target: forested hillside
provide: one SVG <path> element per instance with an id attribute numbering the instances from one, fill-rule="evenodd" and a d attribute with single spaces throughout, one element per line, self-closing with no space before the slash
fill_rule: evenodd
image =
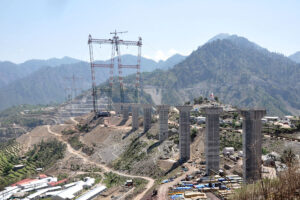
<path id="1" fill-rule="evenodd" d="M 200 47 L 182 62 L 176 65 L 171 69 L 165 72 L 157 70 L 155 72 L 143 74 L 143 84 L 154 86 L 162 90 L 162 99 L 163 103 L 174 104 L 182 103 L 200 95 L 208 96 L 212 92 L 223 102 L 232 104 L 241 107 L 266 107 L 269 113 L 281 115 L 290 113 L 299 114 L 300 108 L 300 65 L 281 55 L 269 52 L 244 38 L 233 36 L 222 40 L 218 39 L 210 42 Z"/>

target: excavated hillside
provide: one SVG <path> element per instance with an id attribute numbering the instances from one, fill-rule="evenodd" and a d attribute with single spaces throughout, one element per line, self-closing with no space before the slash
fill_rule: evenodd
<path id="1" fill-rule="evenodd" d="M 22 145 L 25 153 L 31 147 L 43 140 L 53 139 L 59 137 L 70 145 L 75 150 L 80 152 L 94 162 L 104 164 L 119 171 L 122 171 L 128 174 L 134 174 L 158 178 L 165 174 L 174 164 L 179 157 L 178 138 L 178 127 L 170 129 L 168 140 L 160 144 L 158 138 L 159 128 L 157 120 L 157 116 L 153 116 L 153 122 L 150 130 L 145 133 L 143 131 L 143 118 L 140 116 L 140 128 L 135 131 L 131 131 L 131 116 L 125 123 L 119 115 L 113 115 L 110 117 L 94 120 L 92 114 L 88 114 L 83 117 L 72 118 L 69 122 L 59 125 L 51 126 L 51 131 L 61 134 L 59 135 L 49 134 L 49 127 L 45 126 L 41 126 L 28 133 L 21 136 L 16 140 Z M 60 173 L 67 173 L 75 170 L 80 171 L 95 167 L 90 163 L 85 163 L 83 159 L 67 152 L 65 158 L 61 160 L 48 170 L 48 172 L 59 174 Z M 203 129 L 198 131 L 200 137 L 196 137 L 191 147 L 192 153 L 192 159 L 196 154 L 200 155 L 204 151 L 203 136 Z M 175 120 L 172 124 L 176 124 Z"/>

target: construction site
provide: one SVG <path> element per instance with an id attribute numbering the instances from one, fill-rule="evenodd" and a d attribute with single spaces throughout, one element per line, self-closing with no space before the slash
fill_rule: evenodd
<path id="1" fill-rule="evenodd" d="M 300 143 L 296 140 L 281 140 L 270 133 L 266 134 L 266 126 L 262 119 L 267 115 L 266 110 L 254 108 L 240 109 L 227 104 L 220 103 L 213 98 L 207 99 L 200 103 L 192 102 L 181 105 L 154 104 L 141 100 L 141 59 L 142 37 L 135 41 L 121 40 L 120 35 L 126 33 L 114 31 L 111 39 L 96 39 L 89 35 L 88 40 L 92 86 L 90 90 L 82 92 L 79 86 L 74 82 L 80 83 L 80 77 L 73 75 L 65 79 L 72 82 L 72 87 L 66 87 L 66 102 L 52 109 L 53 114 L 51 123 L 39 126 L 28 132 L 17 137 L 18 151 L 17 156 L 26 158 L 30 149 L 44 141 L 56 140 L 65 145 L 65 154 L 52 165 L 38 170 L 38 165 L 34 165 L 32 175 L 46 174 L 52 177 L 41 187 L 30 186 L 31 190 L 26 190 L 27 184 L 19 182 L 4 188 L 0 193 L 0 199 L 103 199 L 107 200 L 126 199 L 160 200 L 179 199 L 195 200 L 202 199 L 234 199 L 234 193 L 247 184 L 252 184 L 264 178 L 274 179 L 289 167 L 276 155 L 283 152 L 283 147 L 291 145 L 296 149 L 300 149 Z M 131 46 L 137 48 L 137 64 L 131 65 L 122 62 L 121 55 L 121 49 L 125 46 Z M 95 57 L 95 48 L 106 44 L 111 50 L 111 56 L 110 63 L 99 63 Z M 123 70 L 135 70 L 134 81 L 135 85 L 125 85 L 123 79 Z M 97 85 L 95 70 L 109 70 L 109 77 L 105 77 L 107 81 L 101 85 Z M 33 165 L 20 159 L 21 168 L 26 168 Z M 64 183 L 52 185 L 48 183 L 61 181 L 54 177 L 63 177 Z M 45 178 L 34 178 L 43 183 Z M 17 176 L 19 168 L 13 172 Z M 113 73 L 117 67 L 117 76 Z M 88 184 L 88 180 L 93 180 L 92 184 Z M 267 154 L 261 149 L 268 149 Z M 9 151 L 5 149 L 4 155 Z M 296 156 L 297 163 L 300 158 Z"/>

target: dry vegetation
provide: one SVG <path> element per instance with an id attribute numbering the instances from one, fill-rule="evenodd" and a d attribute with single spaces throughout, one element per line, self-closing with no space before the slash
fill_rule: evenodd
<path id="1" fill-rule="evenodd" d="M 241 189 L 237 190 L 235 194 L 230 199 L 247 200 L 293 200 L 300 199 L 300 168 L 297 164 L 297 166 L 292 166 L 287 170 L 279 174 L 279 176 L 275 179 L 269 179 L 267 178 L 257 182 L 256 183 L 243 186 Z"/>

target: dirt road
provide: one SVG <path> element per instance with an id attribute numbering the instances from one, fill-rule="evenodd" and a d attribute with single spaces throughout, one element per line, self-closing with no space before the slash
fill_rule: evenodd
<path id="1" fill-rule="evenodd" d="M 74 123 L 76 126 L 79 122 L 75 120 L 75 118 L 74 117 L 70 117 L 70 119 L 73 123 L 74 121 Z"/>
<path id="2" fill-rule="evenodd" d="M 159 187 L 158 192 L 157 199 L 160 200 L 168 200 L 168 188 L 173 186 L 179 183 L 182 179 L 186 177 L 186 175 L 189 175 L 198 170 L 198 169 L 194 167 L 187 163 L 186 165 L 189 169 L 189 171 L 185 173 L 184 173 L 180 176 L 175 179 L 174 180 L 174 181 L 167 183 L 164 184 Z"/>
<path id="3" fill-rule="evenodd" d="M 147 180 L 148 182 L 144 191 L 138 195 L 136 196 L 134 200 L 140 200 L 151 188 L 154 184 L 154 179 L 150 178 L 151 177 L 138 176 L 130 175 L 119 172 L 112 169 L 106 166 L 99 163 L 97 163 L 91 160 L 85 155 L 84 155 L 79 151 L 74 150 L 70 145 L 69 143 L 63 140 L 62 135 L 51 130 L 50 125 L 47 125 L 47 129 L 49 133 L 57 137 L 57 139 L 67 145 L 67 149 L 66 150 L 70 153 L 75 155 L 81 158 L 86 163 L 94 164 L 95 165 L 103 169 L 104 172 L 112 172 L 121 176 L 123 176 L 131 178 L 141 178 Z M 75 121 L 74 119 L 71 121 Z"/>

